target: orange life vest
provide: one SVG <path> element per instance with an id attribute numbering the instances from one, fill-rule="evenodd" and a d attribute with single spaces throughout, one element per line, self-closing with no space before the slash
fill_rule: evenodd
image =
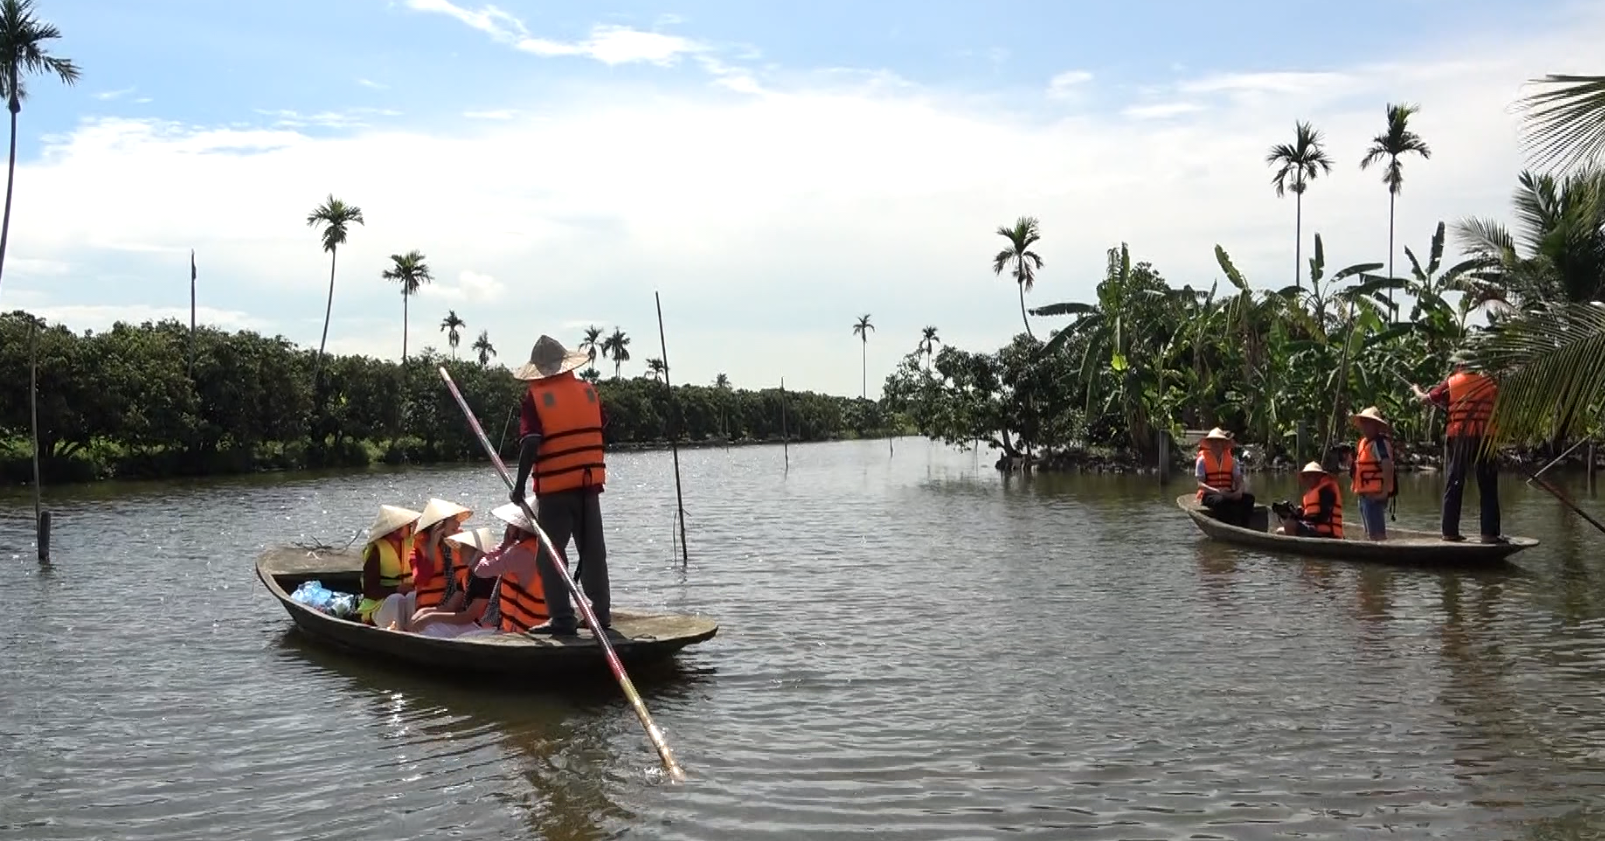
<path id="1" fill-rule="evenodd" d="M 1387 490 L 1386 478 L 1382 469 L 1381 460 L 1378 456 L 1373 439 L 1361 437 L 1357 446 L 1350 491 L 1358 495 L 1368 496 L 1382 494 Z M 1384 436 L 1383 440 L 1391 444 Z"/>
<path id="2" fill-rule="evenodd" d="M 542 585 L 538 572 L 531 576 L 533 581 L 524 581 L 515 573 L 508 571 L 501 574 L 498 586 L 498 597 L 496 604 L 500 618 L 500 630 L 507 633 L 522 633 L 549 619 Z M 538 537 L 530 536 L 516 544 L 522 549 L 538 555 L 541 551 Z"/>
<path id="3" fill-rule="evenodd" d="M 1449 391 L 1446 434 L 1450 437 L 1470 437 L 1486 435 L 1498 390 L 1492 379 L 1483 374 L 1461 371 L 1451 375 L 1446 383 Z"/>
<path id="4" fill-rule="evenodd" d="M 437 607 L 446 600 L 450 583 L 461 571 L 454 563 L 450 547 L 442 540 L 437 546 L 437 557 L 429 557 L 427 548 L 420 542 L 416 551 L 414 561 L 416 605 L 419 609 Z"/>
<path id="5" fill-rule="evenodd" d="M 533 467 L 532 485 L 535 496 L 585 488 L 601 489 L 606 479 L 601 409 L 594 386 L 570 373 L 531 381 L 528 391 L 541 426 L 541 435 Z"/>
<path id="6" fill-rule="evenodd" d="M 1204 483 L 1217 489 L 1224 490 L 1229 490 L 1233 486 L 1235 464 L 1233 455 L 1229 447 L 1223 450 L 1220 460 L 1216 462 L 1212 453 L 1206 448 L 1200 447 L 1199 454 L 1205 467 Z M 1205 495 L 1205 490 L 1199 489 L 1196 496 L 1201 502 Z"/>
<path id="7" fill-rule="evenodd" d="M 1330 519 L 1326 522 L 1316 522 L 1307 518 L 1305 523 L 1310 526 L 1316 536 L 1343 538 L 1342 496 L 1336 481 L 1330 475 L 1322 477 L 1318 483 L 1303 495 L 1302 505 L 1306 518 L 1310 517 L 1321 510 L 1320 494 L 1323 489 L 1331 489 L 1333 500 L 1333 505 L 1330 511 Z"/>

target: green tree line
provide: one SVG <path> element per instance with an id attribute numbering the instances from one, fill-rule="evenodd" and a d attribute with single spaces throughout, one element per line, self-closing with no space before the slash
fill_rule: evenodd
<path id="1" fill-rule="evenodd" d="M 360 356 L 324 356 L 321 389 L 315 390 L 312 377 L 320 355 L 281 338 L 201 327 L 194 330 L 173 320 L 137 325 L 118 323 L 110 331 L 76 333 L 64 325 L 39 325 L 25 312 L 0 315 L 0 468 L 7 482 L 27 482 L 31 476 L 30 345 L 37 341 L 39 442 L 46 482 L 232 473 L 258 470 L 483 459 L 483 453 L 436 369 L 445 366 L 505 457 L 513 455 L 517 407 L 525 387 L 503 366 L 445 357 L 428 348 L 401 363 Z M 738 389 L 722 373 L 713 385 L 675 385 L 670 398 L 661 361 L 645 376 L 603 378 L 593 365 L 581 373 L 597 384 L 610 420 L 605 434 L 610 446 L 655 445 L 670 439 L 692 442 L 779 441 L 783 430 L 793 442 L 888 435 L 897 423 L 877 402 L 808 392 Z"/>

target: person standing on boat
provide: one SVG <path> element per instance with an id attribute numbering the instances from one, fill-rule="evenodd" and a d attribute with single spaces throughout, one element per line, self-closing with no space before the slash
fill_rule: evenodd
<path id="1" fill-rule="evenodd" d="M 1464 351 L 1458 351 L 1451 357 L 1452 373 L 1444 380 L 1427 391 L 1412 383 L 1411 388 L 1420 401 L 1438 406 L 1446 411 L 1447 423 L 1446 434 L 1449 452 L 1442 506 L 1442 539 L 1448 541 L 1464 541 L 1459 529 L 1463 496 L 1468 471 L 1475 475 L 1479 490 L 1481 543 L 1508 542 L 1501 534 L 1501 514 L 1498 487 L 1498 466 L 1493 454 L 1485 451 L 1483 445 L 1498 393 L 1497 383 L 1486 374 L 1471 369 L 1469 357 Z"/>
<path id="2" fill-rule="evenodd" d="M 421 635 L 442 638 L 450 638 L 498 633 L 500 629 L 501 612 L 493 607 L 498 596 L 497 578 L 468 575 L 463 587 L 450 595 L 437 607 L 420 609 L 413 617 L 410 630 Z M 465 573 L 476 565 L 480 558 L 500 545 L 501 540 L 493 528 L 484 527 L 468 532 L 459 532 L 448 535 L 443 541 L 461 560 L 456 569 Z"/>
<path id="3" fill-rule="evenodd" d="M 1396 486 L 1395 464 L 1392 451 L 1392 427 L 1374 405 L 1356 414 L 1351 420 L 1360 429 L 1360 437 L 1354 453 L 1352 468 L 1351 490 L 1356 495 L 1367 539 L 1374 541 L 1386 540 L 1386 509 Z"/>
<path id="4" fill-rule="evenodd" d="M 1300 473 L 1300 483 L 1304 492 L 1300 506 L 1291 509 L 1290 516 L 1284 516 L 1278 534 L 1306 537 L 1343 539 L 1342 494 L 1334 477 L 1320 463 L 1312 461 L 1306 464 Z"/>
<path id="5" fill-rule="evenodd" d="M 362 595 L 357 610 L 362 622 L 388 628 L 413 614 L 415 602 L 411 564 L 415 524 L 421 515 L 418 511 L 391 505 L 382 505 L 379 514 L 369 530 L 370 539 L 363 550 Z"/>
<path id="6" fill-rule="evenodd" d="M 536 516 L 558 555 L 555 561 L 567 564 L 566 549 L 572 537 L 579 557 L 579 582 L 602 628 L 610 626 L 610 594 L 602 513 L 598 499 L 606 480 L 603 430 L 606 418 L 595 388 L 572 372 L 590 361 L 585 353 L 568 351 L 560 342 L 543 334 L 533 347 L 529 361 L 513 374 L 517 379 L 529 382 L 520 411 L 520 455 L 517 479 L 508 498 L 516 505 L 524 498 L 527 479 L 536 501 Z M 542 553 L 541 574 L 550 620 L 530 629 L 529 633 L 573 636 L 578 626 L 568 590 L 551 557 Z"/>
<path id="7" fill-rule="evenodd" d="M 413 564 L 416 609 L 421 610 L 439 607 L 452 595 L 466 588 L 467 570 L 455 563 L 453 546 L 444 539 L 461 531 L 462 524 L 473 515 L 470 509 L 444 499 L 431 498 L 416 523 L 417 534 Z"/>
<path id="8" fill-rule="evenodd" d="M 497 598 L 494 603 L 499 616 L 499 629 L 506 633 L 551 634 L 549 608 L 544 583 L 546 554 L 542 550 L 537 532 L 519 504 L 508 504 L 493 510 L 492 515 L 508 524 L 501 543 L 478 560 L 472 568 L 475 579 L 488 580 L 499 578 Z"/>
<path id="9" fill-rule="evenodd" d="M 1213 513 L 1217 519 L 1232 525 L 1248 527 L 1255 504 L 1255 497 L 1245 491 L 1246 486 L 1242 466 L 1232 454 L 1232 434 L 1216 426 L 1202 439 L 1195 465 L 1195 475 L 1198 487 L 1197 498 L 1202 505 Z"/>

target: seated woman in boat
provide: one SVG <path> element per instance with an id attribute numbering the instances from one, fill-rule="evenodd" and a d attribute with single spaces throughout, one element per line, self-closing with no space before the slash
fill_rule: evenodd
<path id="1" fill-rule="evenodd" d="M 444 540 L 447 536 L 460 532 L 462 525 L 473 514 L 470 509 L 443 499 L 432 497 L 416 524 L 417 534 L 412 564 L 414 577 L 413 583 L 416 594 L 415 607 L 419 610 L 440 607 L 451 595 L 464 589 L 467 583 L 467 569 L 454 561 L 453 547 Z M 403 620 L 401 630 L 407 630 L 409 622 Z"/>
<path id="2" fill-rule="evenodd" d="M 1242 527 L 1247 527 L 1255 507 L 1255 497 L 1247 491 L 1242 466 L 1232 454 L 1232 434 L 1216 426 L 1201 441 L 1195 464 L 1195 477 L 1198 501 L 1220 521 Z"/>
<path id="3" fill-rule="evenodd" d="M 379 514 L 369 530 L 370 538 L 363 550 L 362 599 L 357 606 L 362 622 L 388 628 L 413 613 L 415 601 L 411 566 L 415 525 L 421 512 L 397 506 L 382 505 Z"/>
<path id="4" fill-rule="evenodd" d="M 421 608 L 411 619 L 410 630 L 423 635 L 444 638 L 498 633 L 501 612 L 493 607 L 496 600 L 496 578 L 467 575 L 465 584 L 436 607 Z M 493 529 L 486 527 L 467 532 L 458 532 L 443 538 L 457 557 L 456 569 L 465 573 L 485 554 L 498 547 L 503 540 Z"/>
<path id="5" fill-rule="evenodd" d="M 1300 484 L 1304 492 L 1301 504 L 1290 508 L 1282 517 L 1282 525 L 1275 533 L 1295 536 L 1343 539 L 1342 496 L 1335 478 L 1318 463 L 1311 461 L 1300 471 Z"/>
<path id="6" fill-rule="evenodd" d="M 534 629 L 551 629 L 546 623 L 549 619 L 537 562 L 541 549 L 536 529 L 518 505 L 510 503 L 493 510 L 492 515 L 508 524 L 501 544 L 476 562 L 471 570 L 475 578 L 499 578 L 498 595 L 495 605 L 500 615 L 499 629 L 506 633 L 527 633 Z M 563 629 L 566 635 L 573 635 L 573 630 Z"/>

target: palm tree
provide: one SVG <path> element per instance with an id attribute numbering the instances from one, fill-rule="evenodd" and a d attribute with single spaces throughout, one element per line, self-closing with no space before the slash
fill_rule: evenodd
<path id="1" fill-rule="evenodd" d="M 728 390 L 731 386 L 730 380 L 726 374 L 722 372 L 716 375 L 714 383 L 715 388 L 723 390 Z"/>
<path id="2" fill-rule="evenodd" d="M 365 225 L 361 209 L 354 205 L 349 205 L 330 194 L 325 203 L 317 207 L 307 217 L 307 226 L 315 228 L 322 226 L 321 238 L 323 250 L 331 255 L 331 268 L 328 299 L 325 319 L 313 381 L 316 388 L 325 351 L 332 310 L 337 252 L 338 247 L 347 242 L 349 224 Z"/>
<path id="3" fill-rule="evenodd" d="M 407 344 L 409 320 L 408 305 L 411 296 L 415 295 L 421 286 L 433 280 L 432 275 L 422 252 L 415 249 L 405 254 L 391 254 L 393 265 L 381 273 L 383 279 L 395 281 L 400 284 L 404 305 L 404 324 L 402 362 L 405 363 L 407 356 Z"/>
<path id="4" fill-rule="evenodd" d="M 1491 263 L 1493 278 L 1512 304 L 1531 309 L 1550 301 L 1587 302 L 1605 296 L 1605 168 L 1589 168 L 1574 172 L 1560 180 L 1549 174 L 1521 173 L 1513 199 L 1518 228 L 1515 237 L 1501 222 L 1466 218 L 1453 228 L 1462 247 L 1471 255 Z"/>
<path id="5" fill-rule="evenodd" d="M 1487 441 L 1493 446 L 1517 442 L 1556 441 L 1578 433 L 1581 425 L 1598 414 L 1589 411 L 1605 398 L 1605 303 L 1550 302 L 1497 323 L 1468 347 L 1476 366 L 1498 375 L 1500 387 L 1491 423 L 1494 430 Z"/>
<path id="6" fill-rule="evenodd" d="M 460 340 L 460 330 L 465 326 L 465 322 L 456 314 L 454 310 L 450 310 L 447 317 L 441 322 L 440 329 L 448 333 L 448 343 L 452 351 L 453 360 L 455 359 Z"/>
<path id="7" fill-rule="evenodd" d="M 998 276 L 1012 264 L 1013 268 L 1011 273 L 1018 285 L 1022 318 L 1025 324 L 1027 335 L 1033 338 L 1024 302 L 1024 294 L 1034 286 L 1035 272 L 1043 267 L 1043 260 L 1029 247 L 1040 240 L 1038 220 L 1034 217 L 1020 217 L 1012 228 L 1000 226 L 995 233 L 1009 240 L 1010 245 L 995 256 L 993 263 L 994 275 Z"/>
<path id="8" fill-rule="evenodd" d="M 1421 138 L 1408 128 L 1409 117 L 1419 112 L 1419 107 L 1411 104 L 1391 104 L 1387 105 L 1387 127 L 1385 132 L 1374 137 L 1370 148 L 1360 162 L 1360 169 L 1364 170 L 1384 159 L 1388 161 L 1382 180 L 1388 187 L 1390 197 L 1389 210 L 1389 239 L 1388 276 L 1394 278 L 1394 221 L 1396 197 L 1401 192 L 1403 180 L 1401 156 L 1415 151 L 1424 159 L 1430 159 L 1430 150 Z M 1390 309 L 1393 303 L 1393 290 L 1389 288 Z M 1396 310 L 1389 319 L 1397 319 Z"/>
<path id="9" fill-rule="evenodd" d="M 861 368 L 862 384 L 861 398 L 867 399 L 867 334 L 875 329 L 870 320 L 870 314 L 863 314 L 853 326 L 852 331 L 854 335 L 861 338 Z"/>
<path id="10" fill-rule="evenodd" d="M 610 358 L 615 365 L 615 380 L 619 379 L 622 364 L 630 360 L 631 356 L 628 350 L 630 339 L 620 328 L 616 327 L 613 333 L 604 340 L 600 347 L 602 352 Z"/>
<path id="11" fill-rule="evenodd" d="M 595 363 L 598 353 L 601 348 L 603 329 L 597 326 L 593 325 L 586 328 L 584 336 L 579 345 L 579 350 L 586 353 L 589 357 L 591 369 L 595 371 Z"/>
<path id="12" fill-rule="evenodd" d="M 27 97 L 25 77 L 31 74 L 55 74 L 63 84 L 71 86 L 78 80 L 81 71 L 71 60 L 50 55 L 45 49 L 45 42 L 61 38 L 61 33 L 55 26 L 38 20 L 33 13 L 33 0 L 0 0 L 0 93 L 6 96 L 10 113 L 10 144 L 7 184 L 3 218 L 0 222 L 0 272 L 2 272 L 8 239 L 13 193 L 17 145 L 17 123 L 22 101 Z"/>
<path id="13" fill-rule="evenodd" d="M 940 343 L 937 328 L 933 326 L 926 326 L 922 331 L 922 336 L 916 348 L 916 353 L 925 357 L 927 362 L 927 373 L 930 369 L 930 363 L 933 356 L 935 345 Z"/>
<path id="14" fill-rule="evenodd" d="M 1605 76 L 1587 76 L 1550 74 L 1532 83 L 1553 86 L 1524 97 L 1518 105 L 1525 113 L 1524 144 L 1540 169 L 1555 163 L 1560 171 L 1592 163 L 1605 148 Z"/>
<path id="15" fill-rule="evenodd" d="M 648 374 L 655 380 L 662 381 L 667 372 L 666 366 L 663 360 L 658 358 L 650 358 L 646 360 Z"/>
<path id="16" fill-rule="evenodd" d="M 482 330 L 475 342 L 470 348 L 477 353 L 479 362 L 482 368 L 488 367 L 490 358 L 496 356 L 496 350 L 490 342 L 488 338 L 488 331 Z"/>
<path id="17" fill-rule="evenodd" d="M 1332 163 L 1322 144 L 1322 134 L 1307 122 L 1296 121 L 1294 143 L 1273 146 L 1266 157 L 1266 164 L 1279 167 L 1272 179 L 1277 197 L 1283 197 L 1289 188 L 1295 194 L 1296 204 L 1295 285 L 1301 287 L 1302 262 L 1301 257 L 1302 233 L 1302 197 L 1310 182 L 1322 172 L 1331 173 Z"/>

